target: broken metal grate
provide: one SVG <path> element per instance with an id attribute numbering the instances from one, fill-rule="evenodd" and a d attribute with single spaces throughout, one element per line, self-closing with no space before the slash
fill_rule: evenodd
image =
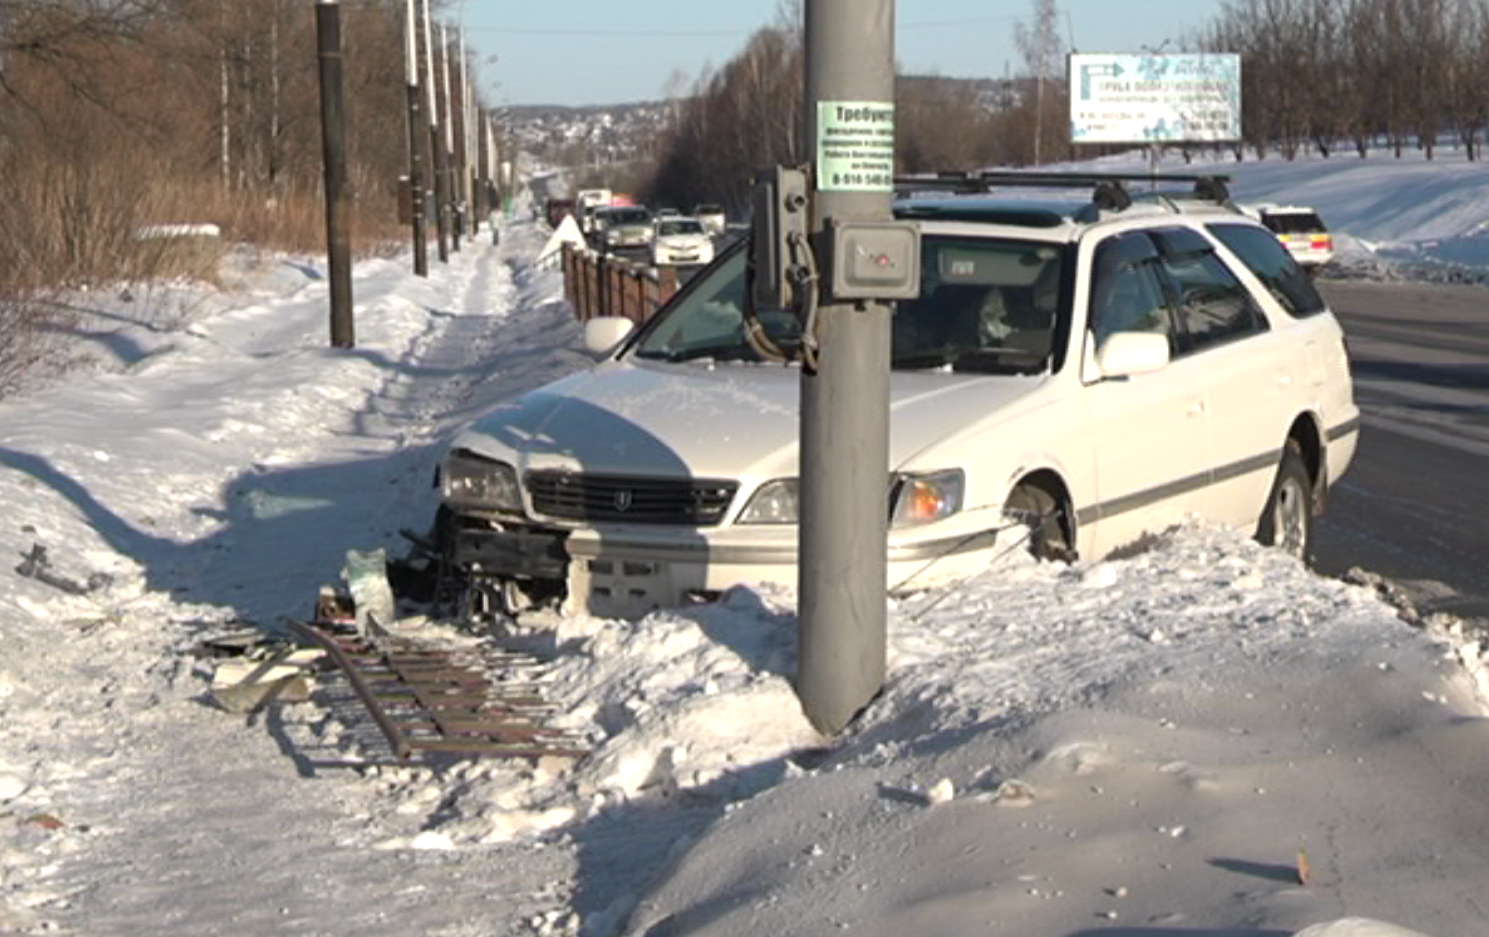
<path id="1" fill-rule="evenodd" d="M 408 761 L 418 751 L 493 757 L 580 758 L 590 753 L 576 735 L 543 724 L 556 708 L 540 695 L 538 683 L 520 678 L 540 666 L 540 661 L 529 655 L 508 651 L 436 648 L 403 639 L 387 638 L 375 642 L 354 634 L 339 633 L 333 622 L 289 622 L 298 635 L 324 649 L 341 670 L 400 760 Z"/>

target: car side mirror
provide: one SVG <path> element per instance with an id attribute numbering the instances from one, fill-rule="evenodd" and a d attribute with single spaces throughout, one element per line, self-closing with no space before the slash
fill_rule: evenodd
<path id="1" fill-rule="evenodd" d="M 586 350 L 597 355 L 607 355 L 629 336 L 635 327 L 635 323 L 627 318 L 615 316 L 595 317 L 584 322 L 583 340 Z"/>
<path id="2" fill-rule="evenodd" d="M 1162 334 L 1146 332 L 1117 332 L 1108 336 L 1097 350 L 1096 363 L 1103 379 L 1111 379 L 1158 371 L 1167 366 L 1170 360 L 1168 337 Z"/>

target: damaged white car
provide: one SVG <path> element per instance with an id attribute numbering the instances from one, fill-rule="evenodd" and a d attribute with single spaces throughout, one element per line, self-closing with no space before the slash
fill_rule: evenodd
<path id="1" fill-rule="evenodd" d="M 984 570 L 1001 549 L 1026 548 L 1047 558 L 1099 557 L 1191 517 L 1237 526 L 1306 560 L 1314 515 L 1354 455 L 1359 421 L 1340 327 L 1305 274 L 1266 228 L 1219 200 L 1163 198 L 1132 201 L 1120 187 L 1097 185 L 1098 200 L 938 196 L 897 202 L 896 214 L 919 224 L 922 262 L 919 299 L 898 302 L 893 314 L 890 463 L 885 466 L 890 590 L 913 590 Z M 799 369 L 771 354 L 798 342 L 800 324 L 794 313 L 749 306 L 747 251 L 736 245 L 634 332 L 626 320 L 591 320 L 585 338 L 602 363 L 496 407 L 458 436 L 443 466 L 439 550 L 481 610 L 512 613 L 541 602 L 618 617 L 711 598 L 733 585 L 796 584 Z"/>

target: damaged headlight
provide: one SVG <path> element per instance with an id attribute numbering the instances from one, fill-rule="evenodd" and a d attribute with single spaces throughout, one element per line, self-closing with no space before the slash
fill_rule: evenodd
<path id="1" fill-rule="evenodd" d="M 460 450 L 451 454 L 443 465 L 441 476 L 443 500 L 452 507 L 461 508 L 520 511 L 522 506 L 516 472 L 510 465 L 476 455 L 466 450 Z"/>

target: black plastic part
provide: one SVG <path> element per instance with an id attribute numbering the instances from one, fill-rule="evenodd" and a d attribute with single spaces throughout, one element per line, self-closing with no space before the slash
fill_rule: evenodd
<path id="1" fill-rule="evenodd" d="M 564 545 L 564 534 L 526 530 L 499 531 L 466 528 L 458 531 L 454 539 L 453 562 L 457 567 L 468 570 L 478 566 L 483 574 L 538 579 L 562 579 L 566 577 L 569 560 Z"/>

